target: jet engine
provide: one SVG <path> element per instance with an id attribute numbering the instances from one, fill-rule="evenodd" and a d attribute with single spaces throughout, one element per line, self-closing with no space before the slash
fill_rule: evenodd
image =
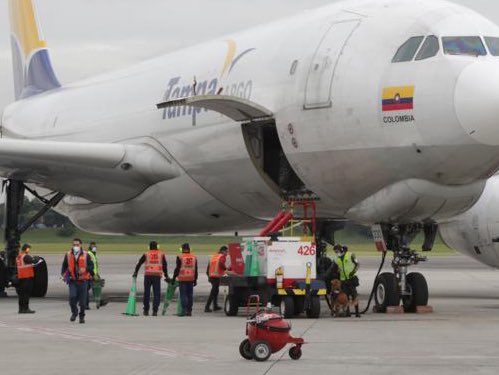
<path id="1" fill-rule="evenodd" d="M 445 221 L 439 223 L 440 234 L 443 240 L 448 246 L 485 264 L 495 268 L 499 268 L 499 175 L 495 175 L 488 180 L 481 196 L 477 202 L 467 211 L 460 215 Z"/>

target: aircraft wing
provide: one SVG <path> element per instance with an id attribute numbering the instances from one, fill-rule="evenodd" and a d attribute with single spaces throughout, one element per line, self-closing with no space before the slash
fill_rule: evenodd
<path id="1" fill-rule="evenodd" d="M 38 184 L 49 189 L 85 198 L 91 201 L 99 203 L 111 203 L 120 202 L 133 198 L 153 184 L 179 176 L 179 171 L 169 158 L 161 151 L 148 144 L 83 143 L 34 140 L 0 139 L 0 176 L 6 178 Z"/>

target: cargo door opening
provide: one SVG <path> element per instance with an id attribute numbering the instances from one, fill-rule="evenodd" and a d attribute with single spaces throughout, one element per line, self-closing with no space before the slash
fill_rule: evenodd
<path id="1" fill-rule="evenodd" d="M 246 146 L 253 163 L 262 177 L 272 189 L 282 197 L 286 199 L 296 196 L 313 195 L 313 193 L 307 189 L 304 183 L 297 175 L 291 166 L 281 145 L 276 128 L 276 124 L 274 118 L 263 122 L 242 124 L 242 130 Z"/>

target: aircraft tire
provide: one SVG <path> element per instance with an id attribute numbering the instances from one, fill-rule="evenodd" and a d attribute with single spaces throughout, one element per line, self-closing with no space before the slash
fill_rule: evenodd
<path id="1" fill-rule="evenodd" d="M 35 266 L 34 271 L 35 276 L 34 277 L 33 288 L 31 296 L 34 297 L 45 297 L 48 287 L 48 274 L 47 265 L 44 259 L 40 258 L 42 262 Z"/>
<path id="2" fill-rule="evenodd" d="M 417 272 L 407 274 L 407 283 L 411 291 L 411 295 L 403 298 L 404 312 L 415 312 L 417 306 L 427 306 L 429 294 L 428 290 L 428 286 L 426 280 L 422 274 Z"/>
<path id="3" fill-rule="evenodd" d="M 400 302 L 400 296 L 399 291 L 397 285 L 397 281 L 394 273 L 389 272 L 385 272 L 380 274 L 376 280 L 375 295 L 374 294 L 375 300 L 376 308 L 378 312 L 386 312 L 386 308 L 389 306 L 398 306 Z"/>

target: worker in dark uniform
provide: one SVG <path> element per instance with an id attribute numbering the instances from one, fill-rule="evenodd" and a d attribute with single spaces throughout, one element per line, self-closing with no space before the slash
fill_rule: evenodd
<path id="1" fill-rule="evenodd" d="M 98 277 L 98 273 L 97 270 L 98 266 L 94 251 L 93 253 L 91 248 L 95 247 L 95 242 L 91 242 L 90 244 L 87 252 L 91 259 L 94 266 L 94 278 Z M 90 311 L 90 290 L 93 289 L 94 284 L 94 280 L 92 279 L 88 281 L 87 290 L 87 294 L 86 305 L 85 309 Z M 95 296 L 94 294 L 94 298 L 95 300 Z"/>
<path id="2" fill-rule="evenodd" d="M 207 312 L 218 311 L 222 309 L 218 305 L 218 298 L 220 282 L 221 278 L 225 273 L 227 269 L 226 264 L 226 259 L 228 252 L 227 246 L 222 246 L 217 253 L 211 256 L 206 272 L 209 281 L 211 285 L 211 290 L 204 311 Z M 211 303 L 213 303 L 213 311 L 210 307 Z"/>
<path id="3" fill-rule="evenodd" d="M 169 283 L 170 279 L 168 276 L 167 264 L 165 255 L 159 251 L 157 241 L 150 241 L 149 246 L 149 251 L 144 254 L 139 260 L 134 271 L 133 277 L 136 278 L 141 265 L 145 263 L 144 282 L 143 315 L 147 316 L 149 315 L 150 303 L 150 291 L 152 286 L 154 296 L 153 299 L 153 310 L 152 315 L 156 317 L 160 305 L 161 279 L 163 273 L 166 281 Z"/>
<path id="4" fill-rule="evenodd" d="M 34 258 L 29 254 L 31 245 L 27 244 L 24 244 L 16 259 L 17 273 L 19 283 L 17 287 L 19 306 L 18 314 L 36 313 L 29 308 L 29 301 L 34 284 Z"/>
<path id="5" fill-rule="evenodd" d="M 348 247 L 337 244 L 333 247 L 336 255 L 332 265 L 331 274 L 337 276 L 334 278 L 340 278 L 342 289 L 353 303 L 355 308 L 355 313 L 356 317 L 360 317 L 358 302 L 357 286 L 360 284 L 356 274 L 359 268 L 359 263 L 356 258 L 355 255 L 348 252 Z"/>
<path id="6" fill-rule="evenodd" d="M 89 290 L 92 289 L 93 298 L 96 304 L 96 308 L 98 309 L 103 306 L 107 305 L 107 301 L 102 299 L 102 290 L 104 282 L 104 279 L 102 279 L 100 274 L 99 263 L 97 255 L 97 246 L 95 240 L 89 243 L 88 254 L 91 258 L 94 265 L 94 277 L 89 286 Z M 89 293 L 87 293 L 87 307 L 89 307 Z"/>
<path id="7" fill-rule="evenodd" d="M 72 249 L 65 255 L 61 270 L 61 275 L 68 284 L 69 288 L 69 301 L 72 313 L 70 319 L 73 323 L 78 315 L 79 315 L 79 323 L 85 323 L 85 311 L 88 288 L 88 281 L 93 278 L 94 274 L 93 270 L 94 266 L 91 258 L 86 251 L 83 250 L 82 245 L 82 241 L 78 238 L 74 238 L 72 244 Z M 77 302 L 79 306 L 79 314 L 78 313 Z"/>
<path id="8" fill-rule="evenodd" d="M 179 283 L 180 298 L 183 311 L 185 316 L 192 316 L 193 300 L 193 287 L 197 285 L 198 272 L 197 257 L 190 253 L 190 247 L 188 243 L 184 243 L 181 247 L 182 255 L 177 256 L 175 269 L 173 279 L 177 279 Z"/>

